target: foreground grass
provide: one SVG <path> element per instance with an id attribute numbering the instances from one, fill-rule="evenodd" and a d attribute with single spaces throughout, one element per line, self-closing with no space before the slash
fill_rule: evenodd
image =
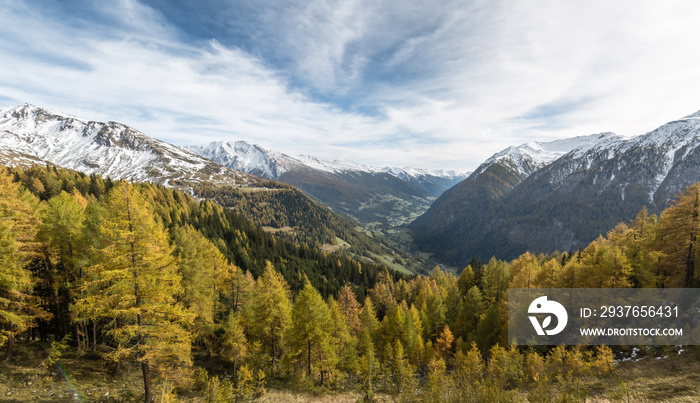
<path id="1" fill-rule="evenodd" d="M 89 352 L 79 357 L 72 351 L 67 351 L 58 364 L 46 369 L 42 364 L 48 355 L 49 344 L 36 342 L 26 344 L 19 342 L 12 360 L 0 363 L 0 402 L 67 402 L 72 401 L 95 402 L 124 402 L 139 401 L 143 399 L 141 369 L 135 365 L 124 366 L 120 374 L 115 375 L 112 367 L 107 367 L 97 354 Z M 618 361 L 614 375 L 587 379 L 582 386 L 589 391 L 586 402 L 700 402 L 700 347 L 681 350 L 651 349 L 644 351 L 627 361 Z M 273 382 L 268 388 L 268 393 L 256 401 L 263 402 L 305 402 L 314 403 L 337 402 L 356 402 L 361 396 L 360 392 L 327 392 L 319 394 L 287 388 L 284 383 Z M 179 402 L 206 402 L 202 392 L 190 391 L 178 395 Z M 377 401 L 395 401 L 395 397 L 379 394 Z M 154 394 L 157 401 L 161 401 L 162 390 L 157 385 Z M 200 362 L 211 372 L 217 371 L 211 362 Z M 527 401 L 527 391 L 517 394 L 522 401 Z"/>
<path id="2" fill-rule="evenodd" d="M 650 354 L 640 356 L 634 360 L 618 363 L 615 375 L 607 379 L 596 381 L 592 386 L 601 389 L 601 394 L 611 401 L 634 402 L 700 402 L 700 350 L 697 346 L 680 350 L 680 355 L 678 349 L 651 349 Z"/>

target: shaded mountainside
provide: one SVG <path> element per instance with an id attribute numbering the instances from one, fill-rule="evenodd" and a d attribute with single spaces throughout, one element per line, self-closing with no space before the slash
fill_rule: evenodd
<path id="1" fill-rule="evenodd" d="M 397 246 L 393 246 L 382 237 L 372 232 L 359 230 L 356 223 L 345 217 L 339 216 L 306 196 L 299 190 L 289 185 L 277 183 L 276 188 L 265 191 L 247 191 L 227 186 L 201 184 L 193 186 L 193 192 L 196 196 L 213 201 L 250 220 L 280 238 L 326 251 L 337 251 L 351 256 L 361 262 L 385 262 L 402 271 L 416 273 L 426 269 L 420 260 L 407 254 Z"/>
<path id="2" fill-rule="evenodd" d="M 501 258 L 512 258 L 526 251 L 543 252 L 576 250 L 612 228 L 618 222 L 632 219 L 645 205 L 654 215 L 663 210 L 678 191 L 700 179 L 700 115 L 695 114 L 667 124 L 642 136 L 626 139 L 610 134 L 587 136 L 595 141 L 577 143 L 571 150 L 529 172 L 511 158 L 490 159 L 472 175 L 439 198 L 427 212 L 411 224 L 417 247 L 448 263 L 463 266 L 473 256 L 485 260 L 495 255 Z"/>
<path id="3" fill-rule="evenodd" d="M 419 185 L 402 180 L 390 174 L 379 172 L 363 172 L 359 171 L 338 173 L 304 169 L 286 172 L 278 179 L 297 187 L 334 210 L 363 223 L 371 223 L 375 222 L 392 226 L 404 224 L 415 218 L 428 208 L 437 195 L 432 194 Z"/>
<path id="4" fill-rule="evenodd" d="M 466 176 L 450 171 L 432 171 L 413 168 L 377 168 L 358 164 L 348 160 L 328 161 L 311 156 L 294 157 L 241 141 L 235 142 L 213 142 L 206 146 L 191 146 L 190 149 L 225 166 L 267 178 L 281 181 L 293 185 L 332 209 L 365 224 L 374 223 L 391 226 L 406 224 L 427 210 L 434 199 Z"/>

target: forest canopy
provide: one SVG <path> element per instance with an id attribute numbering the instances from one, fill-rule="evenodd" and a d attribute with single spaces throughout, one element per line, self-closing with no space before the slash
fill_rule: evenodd
<path id="1" fill-rule="evenodd" d="M 210 397 L 221 393 L 238 400 L 263 394 L 267 380 L 292 382 L 305 388 L 355 389 L 371 400 L 375 390 L 407 400 L 507 400 L 521 392 L 536 397 L 555 394 L 559 400 L 579 399 L 587 393 L 580 380 L 612 371 L 612 352 L 608 347 L 523 349 L 507 346 L 507 288 L 698 287 L 699 281 L 697 235 L 700 228 L 700 183 L 686 188 L 659 218 L 642 210 L 634 221 L 622 223 L 578 252 L 543 255 L 524 254 L 509 262 L 493 258 L 485 264 L 474 260 L 456 276 L 436 268 L 429 276 L 405 276 L 377 265 L 358 262 L 348 255 L 325 253 L 313 247 L 276 238 L 237 213 L 209 200 L 197 200 L 183 192 L 149 184 L 134 184 L 48 167 L 3 170 L 0 174 L 0 326 L 0 342 L 10 360 L 18 339 L 65 342 L 80 355 L 92 350 L 116 372 L 126 365 L 139 365 L 143 377 L 145 401 L 153 401 L 155 387 L 175 393 L 197 390 Z M 219 362 L 230 377 L 222 379 L 204 370 L 194 353 Z"/>

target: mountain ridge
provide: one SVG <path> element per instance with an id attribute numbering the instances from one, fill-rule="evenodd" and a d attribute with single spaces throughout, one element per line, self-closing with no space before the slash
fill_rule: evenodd
<path id="1" fill-rule="evenodd" d="M 357 171 L 371 173 L 388 173 L 401 178 L 413 178 L 423 175 L 428 175 L 448 179 L 465 176 L 469 173 L 441 169 L 437 170 L 425 169 L 408 166 L 402 168 L 386 166 L 381 168 L 358 163 L 345 158 L 340 158 L 332 161 L 314 156 L 303 154 L 296 156 L 292 156 L 241 140 L 233 142 L 227 141 L 213 141 L 206 145 L 188 145 L 187 148 L 203 156 L 212 155 L 214 160 L 221 160 L 222 165 L 234 165 L 244 172 L 249 172 L 255 170 L 262 171 L 266 173 L 263 177 L 270 179 L 277 179 L 282 173 L 287 172 L 289 167 L 297 168 L 303 166 L 333 173 L 341 173 L 349 171 Z M 258 153 L 258 159 L 253 158 L 252 152 Z M 268 169 L 270 164 L 275 164 L 276 169 Z M 267 168 L 261 165 L 268 164 Z"/>
<path id="2" fill-rule="evenodd" d="M 473 174 L 437 199 L 426 213 L 410 224 L 417 248 L 434 253 L 437 258 L 454 265 L 464 265 L 473 256 L 486 260 L 494 255 L 500 258 L 510 258 L 526 251 L 536 252 L 570 251 L 585 245 L 621 221 L 633 219 L 640 209 L 646 206 L 652 213 L 659 214 L 677 192 L 700 179 L 700 112 L 670 122 L 646 133 L 632 138 L 625 138 L 609 133 L 587 136 L 590 141 L 585 141 L 557 158 L 538 167 L 531 158 L 505 150 L 496 154 L 479 167 Z M 512 155 L 519 155 L 523 161 L 516 161 Z"/>
<path id="3" fill-rule="evenodd" d="M 87 120 L 28 104 L 0 109 L 0 162 L 12 165 L 30 164 L 42 162 L 80 171 L 90 174 L 94 173 L 115 178 L 139 181 L 151 181 L 166 185 L 171 181 L 214 182 L 253 186 L 262 180 L 254 176 L 224 167 L 183 148 L 150 137 L 139 131 L 121 123 L 110 121 L 105 123 Z"/>
<path id="4" fill-rule="evenodd" d="M 364 224 L 375 224 L 385 227 L 393 227 L 407 223 L 425 211 L 436 197 L 467 175 L 445 170 L 435 171 L 408 167 L 404 168 L 388 167 L 381 168 L 363 165 L 347 159 L 330 161 L 310 155 L 291 156 L 243 141 L 229 142 L 218 141 L 204 146 L 189 146 L 190 149 L 225 166 L 267 178 L 281 181 L 297 187 L 329 207 Z"/>

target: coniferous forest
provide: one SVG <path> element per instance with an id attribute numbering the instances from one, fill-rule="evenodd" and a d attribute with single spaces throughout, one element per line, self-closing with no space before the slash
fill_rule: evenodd
<path id="1" fill-rule="evenodd" d="M 605 386 L 618 370 L 611 347 L 516 347 L 507 345 L 507 288 L 699 287 L 700 259 L 697 237 L 700 226 L 700 183 L 689 187 L 658 217 L 641 210 L 634 221 L 622 223 L 581 250 L 547 255 L 524 254 L 509 262 L 493 258 L 485 264 L 474 259 L 457 277 L 436 267 L 429 276 L 406 276 L 379 265 L 358 261 L 348 253 L 326 253 L 300 239 L 280 239 L 266 232 L 227 203 L 214 189 L 198 188 L 196 198 L 176 190 L 149 184 L 135 184 L 48 167 L 0 170 L 0 340 L 6 366 L 19 366 L 24 353 L 38 346 L 43 355 L 40 364 L 17 376 L 7 375 L 1 382 L 16 388 L 42 388 L 54 382 L 68 382 L 76 400 L 204 401 L 209 402 L 253 400 L 280 388 L 315 394 L 354 393 L 359 400 L 474 402 L 489 401 L 583 401 L 596 397 L 630 399 L 633 394 L 623 380 L 613 394 Z M 67 357 L 115 377 L 128 372 L 138 377 L 137 391 L 115 388 L 111 396 L 95 395 L 85 379 L 69 376 L 78 369 L 65 364 Z M 280 220 L 270 209 L 268 221 Z"/>

